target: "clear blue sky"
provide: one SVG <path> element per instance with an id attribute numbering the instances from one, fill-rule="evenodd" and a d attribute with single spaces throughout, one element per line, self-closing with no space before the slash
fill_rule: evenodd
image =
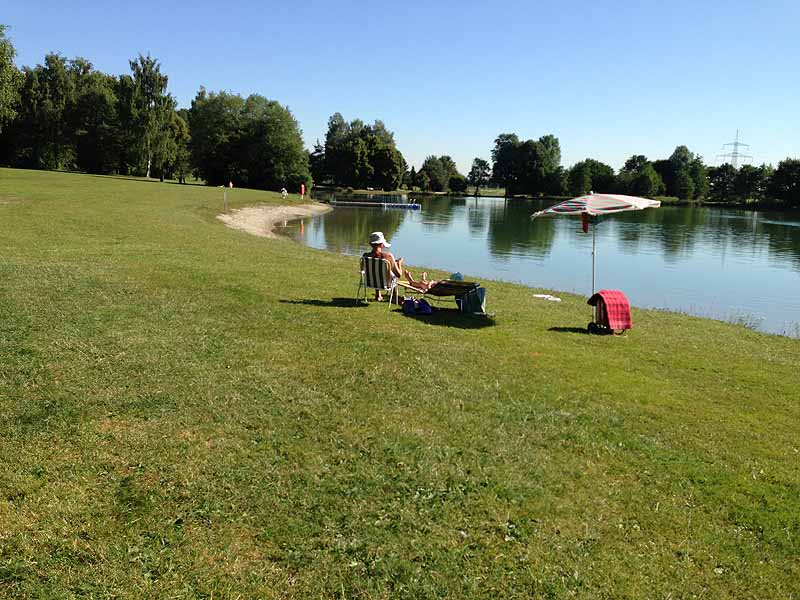
<path id="1" fill-rule="evenodd" d="M 800 156 L 800 1 L 554 2 L 386 1 L 218 2 L 72 2 L 24 0 L 5 0 L 0 9 L 0 22 L 9 24 L 19 66 L 40 64 L 48 51 L 88 58 L 99 70 L 114 74 L 129 73 L 128 61 L 141 52 L 158 58 L 179 106 L 188 106 L 201 84 L 208 89 L 261 94 L 289 106 L 301 125 L 307 146 L 324 137 L 328 117 L 337 110 L 347 119 L 384 120 L 410 164 L 419 165 L 427 154 L 450 154 L 465 173 L 475 155 L 488 159 L 495 136 L 511 131 L 528 140 L 551 132 L 560 139 L 564 166 L 590 156 L 619 168 L 630 154 L 644 154 L 653 159 L 668 157 L 676 145 L 685 144 L 711 165 L 738 128 L 758 163 Z"/>

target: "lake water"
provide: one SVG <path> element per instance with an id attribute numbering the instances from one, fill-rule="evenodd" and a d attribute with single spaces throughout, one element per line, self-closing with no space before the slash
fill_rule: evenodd
<path id="1" fill-rule="evenodd" d="M 730 209 L 665 207 L 605 216 L 597 226 L 596 288 L 622 289 L 634 305 L 681 311 L 700 316 L 743 322 L 769 332 L 800 337 L 800 212 L 744 211 Z M 545 217 L 530 221 L 530 215 L 554 202 L 500 198 L 438 197 L 420 199 L 421 210 L 337 207 L 332 212 L 288 226 L 286 233 L 303 244 L 355 256 L 367 250 L 368 233 L 380 229 L 392 243 L 392 251 L 410 264 L 462 272 L 474 277 L 522 283 L 535 287 L 590 295 L 592 234 L 583 234 L 579 217 Z"/>

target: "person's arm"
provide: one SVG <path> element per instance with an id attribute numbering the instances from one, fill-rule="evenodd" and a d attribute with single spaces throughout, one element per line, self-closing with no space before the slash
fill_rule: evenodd
<path id="1" fill-rule="evenodd" d="M 397 277 L 403 277 L 402 258 L 397 259 L 390 253 L 385 254 L 389 261 L 391 270 Z"/>

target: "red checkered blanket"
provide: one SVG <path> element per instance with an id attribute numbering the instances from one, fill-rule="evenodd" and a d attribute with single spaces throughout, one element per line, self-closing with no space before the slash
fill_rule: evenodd
<path id="1" fill-rule="evenodd" d="M 588 300 L 588 305 L 597 306 L 597 322 L 601 325 L 613 330 L 626 330 L 632 328 L 632 322 L 629 301 L 622 291 L 616 290 L 601 290 L 596 293 Z"/>

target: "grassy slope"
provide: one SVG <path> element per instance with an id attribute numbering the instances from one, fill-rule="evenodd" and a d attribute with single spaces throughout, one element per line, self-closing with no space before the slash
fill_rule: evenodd
<path id="1" fill-rule="evenodd" d="M 353 259 L 231 231 L 215 220 L 222 190 L 69 174 L 0 170 L 0 272 L 0 596 L 185 597 L 565 597 L 696 597 L 798 598 L 800 491 L 797 385 L 800 343 L 721 323 L 650 311 L 634 311 L 636 329 L 624 338 L 593 337 L 570 331 L 589 320 L 584 298 L 566 296 L 561 304 L 535 301 L 526 287 L 492 283 L 487 287 L 497 323 L 481 328 L 442 316 L 432 324 L 403 317 L 381 305 L 353 309 L 331 299 L 353 296 L 357 281 Z M 277 195 L 233 189 L 233 203 L 278 202 Z"/>

